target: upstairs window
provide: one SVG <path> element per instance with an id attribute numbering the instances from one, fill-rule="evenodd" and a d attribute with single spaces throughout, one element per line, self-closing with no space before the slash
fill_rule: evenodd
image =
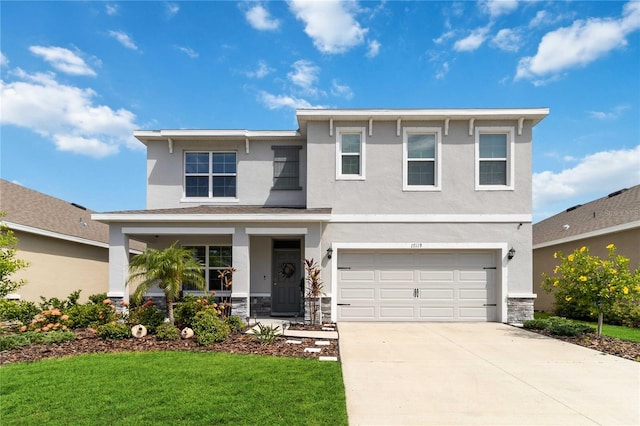
<path id="1" fill-rule="evenodd" d="M 272 190 L 300 190 L 299 173 L 300 169 L 299 162 L 299 153 L 301 149 L 301 146 L 273 146 L 272 148 L 274 152 L 274 162 L 273 167 L 274 169 L 273 184 Z"/>
<path id="2" fill-rule="evenodd" d="M 236 198 L 236 181 L 237 177 L 236 152 L 185 152 L 185 197 L 213 198 Z"/>
<path id="3" fill-rule="evenodd" d="M 364 128 L 336 128 L 336 179 L 341 180 L 365 180 L 365 146 L 366 144 Z"/>
<path id="4" fill-rule="evenodd" d="M 441 141 L 439 128 L 415 128 L 405 128 L 403 134 L 403 189 L 409 191 L 415 191 L 440 190 L 440 149 Z"/>
<path id="5" fill-rule="evenodd" d="M 513 164 L 512 160 L 513 144 L 513 128 L 476 128 L 476 189 L 513 189 Z"/>

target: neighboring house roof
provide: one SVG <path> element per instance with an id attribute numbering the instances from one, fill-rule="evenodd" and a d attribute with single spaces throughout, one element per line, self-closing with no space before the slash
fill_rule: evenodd
<path id="1" fill-rule="evenodd" d="M 331 214 L 331 208 L 320 208 L 314 209 L 253 206 L 202 206 L 176 208 L 120 211 L 94 214 L 93 219 L 108 222 L 136 220 L 147 221 L 195 221 L 199 222 L 212 221 L 257 221 L 261 220 L 274 221 L 328 221 Z"/>
<path id="2" fill-rule="evenodd" d="M 585 204 L 571 207 L 565 211 L 533 225 L 533 249 L 591 237 L 640 227 L 640 184 L 630 188 L 626 188 Z"/>
<path id="3" fill-rule="evenodd" d="M 91 215 L 95 212 L 75 203 L 70 203 L 11 182 L 0 179 L 0 210 L 7 213 L 0 221 L 5 222 L 12 230 L 36 234 L 105 248 L 109 248 L 109 226 L 91 219 Z M 132 250 L 143 250 L 144 246 L 137 242 L 131 241 Z"/>

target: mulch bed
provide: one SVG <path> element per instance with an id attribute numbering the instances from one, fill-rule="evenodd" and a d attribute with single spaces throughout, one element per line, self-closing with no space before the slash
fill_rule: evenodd
<path id="1" fill-rule="evenodd" d="M 595 333 L 590 333 L 575 337 L 551 335 L 547 330 L 528 330 L 546 336 L 578 345 L 604 353 L 635 361 L 640 362 L 640 343 L 622 340 L 606 336 L 602 336 L 599 340 Z"/>
<path id="2" fill-rule="evenodd" d="M 319 339 L 295 338 L 303 344 L 295 344 L 285 343 L 288 339 L 284 337 L 278 337 L 272 345 L 260 344 L 252 336 L 244 334 L 236 334 L 230 335 L 226 342 L 204 347 L 197 345 L 195 339 L 191 339 L 172 341 L 158 341 L 155 336 L 146 336 L 142 338 L 132 338 L 121 340 L 102 340 L 93 333 L 87 330 L 76 330 L 76 339 L 68 342 L 47 345 L 41 344 L 35 344 L 12 350 L 0 352 L 0 364 L 6 364 L 24 361 L 30 362 L 48 358 L 55 358 L 82 354 L 169 350 L 180 351 L 216 352 L 293 357 L 298 357 L 316 359 L 322 356 L 333 356 L 338 357 L 338 340 L 330 340 L 330 345 L 321 347 L 321 353 L 304 352 L 305 348 L 317 347 L 314 342 Z"/>

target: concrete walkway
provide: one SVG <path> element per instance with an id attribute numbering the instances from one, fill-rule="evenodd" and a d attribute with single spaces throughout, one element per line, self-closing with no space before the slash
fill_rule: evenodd
<path id="1" fill-rule="evenodd" d="M 340 323 L 338 327 L 340 338 L 340 354 L 346 391 L 349 420 L 350 425 L 640 425 L 640 363 L 619 358 L 498 323 Z"/>

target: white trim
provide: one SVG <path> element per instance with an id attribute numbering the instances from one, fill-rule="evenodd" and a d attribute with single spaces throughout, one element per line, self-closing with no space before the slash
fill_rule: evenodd
<path id="1" fill-rule="evenodd" d="M 100 213 L 98 214 L 92 214 L 92 219 L 97 221 L 112 222 L 133 222 L 154 223 L 177 222 L 197 223 L 210 222 L 312 222 L 328 222 L 331 218 L 331 214 L 235 214 L 218 215 L 216 214 L 151 214 L 135 213 L 131 214 L 127 213 Z"/>
<path id="2" fill-rule="evenodd" d="M 290 138 L 294 137 L 298 138 L 302 135 L 298 131 L 266 130 L 259 131 L 249 130 L 232 130 L 216 129 L 206 130 L 184 129 L 167 129 L 158 131 L 148 130 L 137 130 L 133 132 L 133 136 L 142 141 L 151 140 L 165 140 L 170 137 L 175 140 L 182 138 L 188 139 L 197 138 L 236 138 L 240 139 L 249 138 Z"/>
<path id="3" fill-rule="evenodd" d="M 246 228 L 245 232 L 248 235 L 308 235 L 308 228 L 272 228 Z"/>
<path id="4" fill-rule="evenodd" d="M 441 191 L 441 180 L 442 170 L 441 163 L 442 159 L 441 154 L 441 142 L 442 140 L 440 127 L 405 127 L 403 130 L 403 139 L 402 143 L 403 153 L 403 162 L 402 166 L 403 170 L 403 191 Z M 408 137 L 412 134 L 435 134 L 435 142 L 433 164 L 434 162 L 434 185 L 408 185 L 408 164 L 410 160 L 415 161 L 419 161 L 423 159 L 410 159 L 408 156 Z"/>
<path id="5" fill-rule="evenodd" d="M 336 127 L 336 180 L 366 180 L 366 127 Z M 350 174 L 342 174 L 342 158 L 343 154 L 342 149 L 342 133 L 352 134 L 359 133 L 361 138 L 360 143 L 360 151 L 359 156 L 360 168 L 360 172 L 358 175 Z"/>
<path id="6" fill-rule="evenodd" d="M 530 223 L 532 219 L 532 214 L 336 214 L 331 216 L 330 222 L 333 223 Z"/>
<path id="7" fill-rule="evenodd" d="M 514 157 L 515 145 L 514 128 L 509 126 L 479 126 L 475 128 L 475 189 L 478 191 L 511 191 L 515 189 L 514 183 L 515 179 L 515 170 Z M 479 181 L 480 167 L 479 139 L 481 134 L 506 134 L 507 136 L 506 179 L 506 185 L 481 185 Z"/>
<path id="8" fill-rule="evenodd" d="M 537 298 L 537 294 L 531 293 L 508 293 L 507 296 L 507 298 L 511 299 L 512 298 L 524 298 L 535 299 Z"/>
<path id="9" fill-rule="evenodd" d="M 599 236 L 618 232 L 638 228 L 640 227 L 640 220 L 626 223 L 588 232 L 554 240 L 533 245 L 532 249 L 537 249 L 556 245 L 565 243 Z"/>
<path id="10" fill-rule="evenodd" d="M 107 294 L 107 298 L 116 297 L 120 298 L 124 298 L 125 297 L 125 293 L 120 291 L 115 291 L 117 292 L 108 292 Z"/>
<path id="11" fill-rule="evenodd" d="M 250 293 L 249 297 L 271 297 L 271 293 L 252 293 L 254 292 Z"/>
<path id="12" fill-rule="evenodd" d="M 109 248 L 109 244 L 107 243 L 97 241 L 51 231 L 6 221 L 1 222 L 12 230 L 29 233 L 42 236 L 49 237 L 72 242 L 82 244 L 103 248 Z M 130 250 L 132 252 L 139 253 L 139 251 Z"/>
<path id="13" fill-rule="evenodd" d="M 179 199 L 181 203 L 189 203 L 201 205 L 205 204 L 208 205 L 217 205 L 236 204 L 240 202 L 239 198 L 227 197 L 183 197 Z"/>
<path id="14" fill-rule="evenodd" d="M 476 250 L 499 251 L 500 255 L 496 260 L 496 268 L 501 271 L 500 276 L 501 280 L 498 284 L 500 289 L 500 297 L 496 296 L 497 298 L 496 303 L 501 303 L 498 307 L 498 322 L 506 322 L 508 317 L 507 307 L 508 277 L 508 261 L 507 256 L 509 244 L 498 242 L 476 243 L 440 243 L 418 242 L 394 243 L 348 243 L 334 242 L 330 245 L 334 249 L 333 256 L 335 260 L 331 262 L 331 281 L 332 285 L 331 296 L 331 319 L 334 323 L 337 319 L 338 261 L 341 250 L 367 249 L 374 250 L 412 250 L 416 251 L 425 250 Z"/>
<path id="15" fill-rule="evenodd" d="M 122 233 L 130 235 L 132 234 L 153 235 L 155 234 L 162 235 L 231 235 L 235 233 L 235 227 L 224 227 L 226 228 L 212 227 L 122 227 Z"/>

